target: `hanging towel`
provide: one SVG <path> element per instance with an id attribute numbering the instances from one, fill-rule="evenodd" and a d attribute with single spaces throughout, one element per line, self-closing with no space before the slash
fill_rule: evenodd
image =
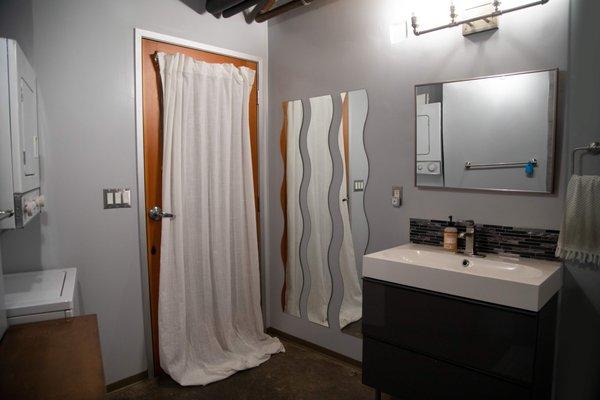
<path id="1" fill-rule="evenodd" d="M 600 176 L 583 176 L 573 175 L 568 186 L 566 207 L 564 219 L 560 233 L 556 254 L 560 259 L 576 261 L 583 263 L 594 263 L 600 265 Z"/>

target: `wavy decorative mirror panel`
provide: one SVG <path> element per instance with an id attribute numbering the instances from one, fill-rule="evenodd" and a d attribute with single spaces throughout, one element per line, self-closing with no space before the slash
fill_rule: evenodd
<path id="1" fill-rule="evenodd" d="M 328 195 L 333 173 L 333 164 L 328 141 L 333 113 L 333 103 L 331 95 L 310 98 L 311 115 L 307 135 L 307 147 L 311 168 L 307 196 L 308 211 L 310 216 L 311 226 L 307 252 L 307 261 L 310 274 L 310 286 L 307 307 L 308 319 L 312 322 L 325 326 L 329 326 L 328 315 L 328 307 L 332 291 L 331 273 L 329 268 L 328 257 L 329 246 L 332 238 L 332 221 L 328 204 Z"/>
<path id="2" fill-rule="evenodd" d="M 343 226 L 343 236 L 339 259 L 340 270 L 343 282 L 343 299 L 340 309 L 339 320 L 340 328 L 346 333 L 356 336 L 361 337 L 362 300 L 362 257 L 365 253 L 369 236 L 369 229 L 364 206 L 364 191 L 367 183 L 369 172 L 369 165 L 364 145 L 364 130 L 368 109 L 368 99 L 366 90 L 357 90 L 341 94 L 342 106 L 341 121 L 338 140 L 343 166 L 343 177 L 339 192 L 339 204 Z"/>
<path id="3" fill-rule="evenodd" d="M 280 140 L 280 146 L 284 167 L 284 176 L 281 189 L 281 204 L 284 214 L 284 231 L 281 244 L 281 251 L 285 272 L 284 286 L 282 290 L 282 305 L 284 312 L 297 317 L 301 317 L 300 308 L 300 300 L 304 282 L 304 277 L 300 255 L 300 245 L 304 226 L 300 203 L 300 188 L 303 177 L 303 163 L 299 146 L 304 113 L 301 100 L 282 102 L 283 116 L 283 123 Z"/>

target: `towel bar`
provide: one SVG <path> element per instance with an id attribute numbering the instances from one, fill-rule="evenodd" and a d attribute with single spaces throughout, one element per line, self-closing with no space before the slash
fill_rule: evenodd
<path id="1" fill-rule="evenodd" d="M 595 141 L 597 142 L 593 142 L 586 146 L 574 148 L 572 151 L 572 163 L 571 174 L 575 174 L 575 157 L 577 152 L 579 151 L 583 151 L 588 152 L 592 154 L 600 154 L 600 141 Z"/>
<path id="2" fill-rule="evenodd" d="M 531 164 L 536 167 L 538 162 L 534 157 L 530 160 L 525 162 L 502 162 L 482 164 L 475 164 L 468 161 L 465 162 L 465 169 L 476 168 L 499 167 L 518 167 L 525 166 Z"/>

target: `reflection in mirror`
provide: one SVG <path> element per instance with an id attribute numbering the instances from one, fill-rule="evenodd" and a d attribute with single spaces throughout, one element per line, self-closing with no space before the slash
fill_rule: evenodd
<path id="1" fill-rule="evenodd" d="M 332 289 L 331 276 L 328 261 L 328 252 L 332 234 L 332 223 L 328 203 L 328 193 L 332 178 L 333 167 L 328 140 L 330 127 L 332 122 L 333 103 L 330 95 L 310 99 L 311 116 L 307 134 L 307 145 L 311 171 L 307 196 L 308 210 L 310 217 L 310 233 L 307 252 L 308 264 L 310 275 L 310 286 L 307 309 L 308 319 L 320 325 L 329 326 L 327 314 Z"/>
<path id="2" fill-rule="evenodd" d="M 555 113 L 557 82 L 557 70 L 549 70 L 425 85 L 415 86 L 416 116 L 416 185 L 423 187 L 436 187 L 541 192 L 552 193 L 554 156 Z"/>
<path id="3" fill-rule="evenodd" d="M 282 305 L 284 312 L 300 318 L 300 299 L 304 280 L 299 253 L 303 227 L 303 222 L 299 199 L 300 187 L 303 175 L 303 165 L 300 150 L 299 141 L 303 118 L 303 110 L 301 100 L 283 102 L 283 123 L 280 140 L 281 152 L 284 163 L 284 177 L 281 189 L 281 204 L 285 216 L 281 250 L 284 266 L 285 279 L 282 294 Z"/>
<path id="4" fill-rule="evenodd" d="M 344 292 L 339 317 L 339 323 L 344 332 L 361 338 L 362 296 L 361 278 L 362 276 L 362 257 L 365 253 L 368 240 L 369 232 L 364 206 L 364 191 L 368 176 L 368 161 L 364 146 L 364 128 L 367 116 L 368 104 L 367 94 L 365 90 L 358 90 L 341 94 L 342 100 L 342 116 L 339 134 L 339 148 L 342 155 L 343 175 L 339 193 L 339 203 L 343 226 L 343 236 L 339 260 Z"/>

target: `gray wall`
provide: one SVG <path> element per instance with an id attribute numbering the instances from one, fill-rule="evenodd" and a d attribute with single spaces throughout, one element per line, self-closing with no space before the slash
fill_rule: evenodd
<path id="1" fill-rule="evenodd" d="M 27 52 L 36 70 L 41 98 L 42 158 L 43 190 L 47 197 L 46 214 L 23 230 L 1 235 L 5 273 L 37 268 L 78 267 L 84 311 L 98 314 L 107 384 L 146 370 L 138 233 L 136 192 L 132 209 L 102 210 L 101 189 L 105 187 L 136 187 L 136 169 L 134 97 L 134 27 L 146 29 L 259 56 L 267 61 L 267 24 L 247 25 L 241 16 L 220 21 L 207 14 L 201 15 L 179 0 L 52 0 L 9 0 L 0 9 L 2 33 L 16 37 Z M 202 1 L 185 1 L 201 9 Z M 266 93 L 266 78 L 261 89 Z"/>
<path id="2" fill-rule="evenodd" d="M 562 291 L 558 353 L 557 384 L 556 391 L 558 399 L 596 400 L 600 397 L 600 270 L 590 265 L 566 264 L 564 286 Z M 600 139 L 600 98 L 600 27 L 596 20 L 600 12 L 600 2 L 593 0 L 571 0 L 570 74 L 569 87 L 567 148 L 572 149 Z M 582 156 L 582 165 L 584 174 L 600 175 L 600 156 Z"/>
<path id="3" fill-rule="evenodd" d="M 440 31 L 392 45 L 389 40 L 389 14 L 397 0 L 320 0 L 307 9 L 301 9 L 283 16 L 269 24 L 270 85 L 270 181 L 271 257 L 271 325 L 349 356 L 360 358 L 360 341 L 331 329 L 322 328 L 282 313 L 278 304 L 283 277 L 281 257 L 277 250 L 283 228 L 283 213 L 277 206 L 283 168 L 278 149 L 278 138 L 282 120 L 280 105 L 282 100 L 304 98 L 351 89 L 366 88 L 369 96 L 369 113 L 366 125 L 365 144 L 370 163 L 370 174 L 365 195 L 366 211 L 370 228 L 369 252 L 408 242 L 409 217 L 444 218 L 451 214 L 458 218 L 472 218 L 479 222 L 545 228 L 559 228 L 562 210 L 564 186 L 564 158 L 562 154 L 563 125 L 562 106 L 559 113 L 557 192 L 550 195 L 523 195 L 414 188 L 414 115 L 413 90 L 415 84 L 450 80 L 536 69 L 560 68 L 564 77 L 568 59 L 568 0 L 551 0 L 548 4 L 501 17 L 501 30 L 464 38 L 458 29 Z M 393 208 L 390 203 L 391 187 L 398 184 L 404 186 L 404 200 L 401 208 Z M 564 80 L 561 89 L 561 106 L 564 101 Z"/>
<path id="4" fill-rule="evenodd" d="M 31 0 L 0 0 L 0 37 L 8 37 L 17 40 L 21 48 L 27 57 L 29 62 L 33 63 L 33 10 Z"/>

